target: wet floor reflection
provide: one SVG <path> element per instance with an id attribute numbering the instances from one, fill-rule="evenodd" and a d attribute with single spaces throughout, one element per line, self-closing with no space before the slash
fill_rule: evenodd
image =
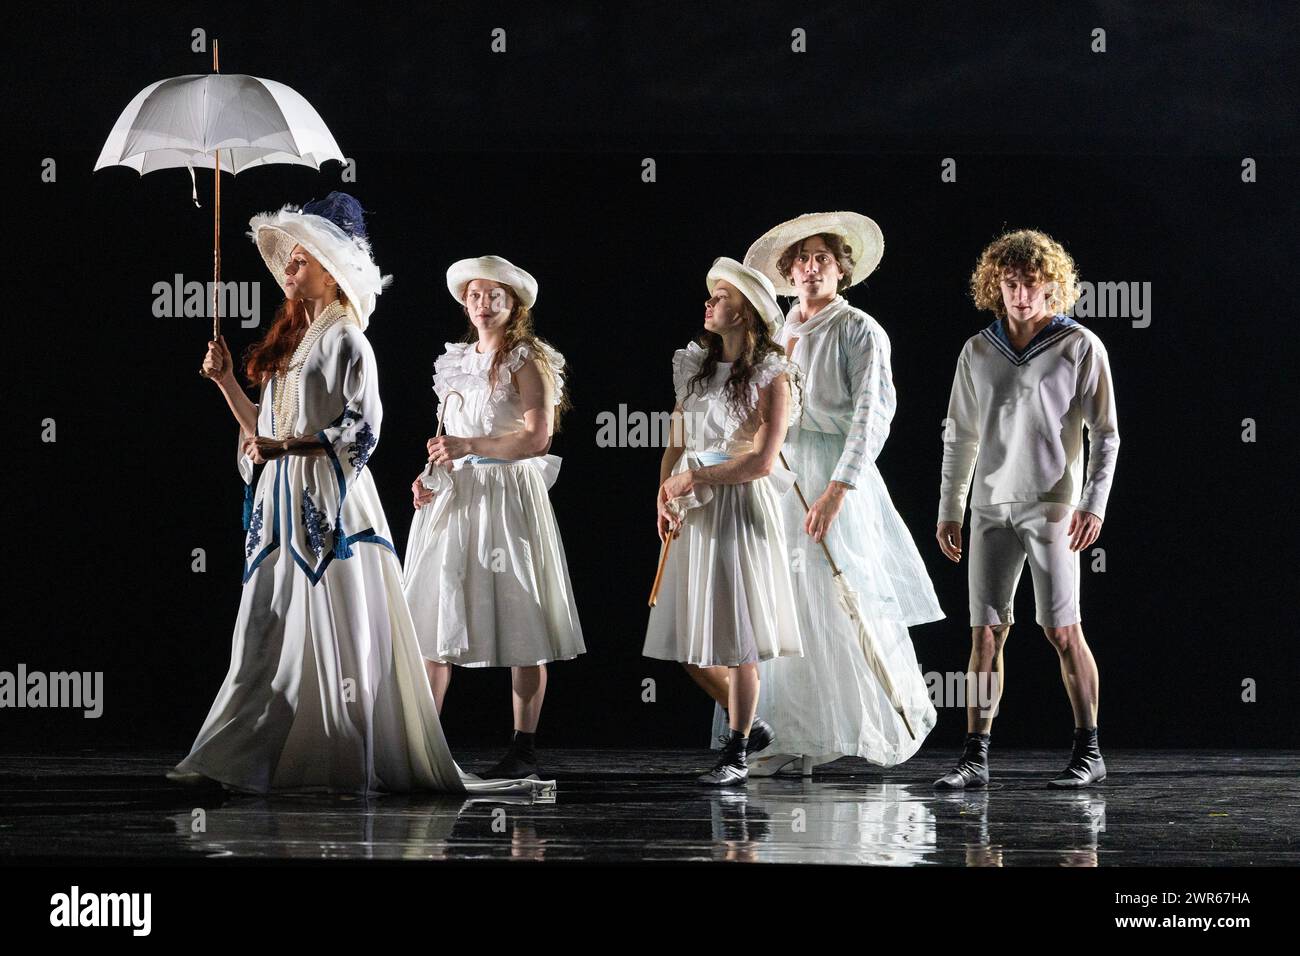
<path id="1" fill-rule="evenodd" d="M 1294 776 L 1295 753 L 1201 756 L 1195 778 L 1183 773 L 1190 757 L 1173 752 L 1126 757 L 1119 753 L 1107 784 L 1077 793 L 1044 787 L 1058 755 L 1003 755 L 1001 777 L 987 791 L 936 793 L 929 784 L 944 768 L 942 755 L 885 772 L 862 764 L 844 764 L 814 778 L 754 778 L 744 788 L 716 791 L 694 783 L 698 754 L 659 751 L 640 768 L 626 755 L 611 761 L 605 752 L 566 753 L 569 770 L 550 797 L 394 795 L 353 798 L 317 795 L 261 797 L 177 789 L 142 767 L 142 759 L 63 761 L 47 771 L 17 773 L 0 758 L 0 854 L 12 859 L 176 860 L 201 858 L 426 861 L 673 861 L 977 867 L 1022 866 L 1086 867 L 1141 864 L 1230 865 L 1300 863 L 1300 853 L 1278 833 L 1293 832 L 1300 799 Z M 638 769 L 611 773 L 609 766 Z"/>

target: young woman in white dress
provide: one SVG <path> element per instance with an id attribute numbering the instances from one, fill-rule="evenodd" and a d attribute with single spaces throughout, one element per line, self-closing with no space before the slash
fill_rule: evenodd
<path id="1" fill-rule="evenodd" d="M 563 356 L 533 333 L 532 309 L 537 297 L 537 282 L 530 274 L 496 255 L 458 261 L 447 270 L 448 289 L 469 318 L 470 328 L 462 342 L 449 344 L 436 362 L 433 384 L 445 433 L 427 441 L 429 469 L 412 484 L 416 512 L 408 541 L 403 586 L 415 621 L 431 687 L 441 712 L 454 666 L 511 668 L 514 734 L 507 753 L 486 776 L 528 777 L 538 775 L 535 736 L 547 686 L 547 663 L 574 658 L 585 650 L 562 541 L 547 491 L 557 477 L 561 459 L 548 453 L 561 414 L 568 408 Z"/>
<path id="2" fill-rule="evenodd" d="M 253 217 L 250 234 L 286 297 L 265 337 L 251 349 L 244 371 L 262 393 L 255 406 L 235 378 L 234 363 L 223 338 L 210 342 L 203 371 L 221 390 L 242 431 L 238 463 L 246 488 L 243 586 L 228 673 L 189 754 L 167 777 L 185 785 L 216 781 L 234 790 L 261 793 L 286 790 L 357 792 L 411 790 L 525 792 L 538 788 L 536 781 L 487 781 L 462 776 L 445 743 L 433 699 L 422 672 L 414 628 L 401 591 L 401 570 L 368 464 L 378 442 L 382 415 L 374 353 L 363 332 L 386 282 L 371 257 L 361 205 L 347 194 L 333 192 L 324 200 Z M 265 465 L 254 488 L 255 465 Z"/>
<path id="3" fill-rule="evenodd" d="M 896 407 L 888 336 L 876 319 L 849 304 L 842 294 L 873 272 L 883 253 L 883 236 L 873 220 L 851 211 L 807 214 L 776 226 L 752 245 L 744 260 L 770 278 L 778 292 L 798 296 L 776 338 L 804 374 L 803 414 L 798 428 L 789 429 L 784 452 L 811 507 L 807 514 L 793 495 L 783 503 L 787 533 L 804 560 L 804 573 L 796 575 L 796 593 L 804 642 L 803 658 L 761 669 L 765 693 L 758 712 L 782 729 L 782 746 L 756 763 L 754 775 L 767 775 L 789 768 L 810 775 L 814 766 L 850 754 L 884 766 L 896 765 L 914 754 L 937 719 L 907 628 L 944 617 L 915 542 L 894 506 L 876 460 L 886 440 Z M 859 610 L 913 732 L 909 733 L 882 681 L 864 654 L 855 622 L 847 615 L 820 542 L 824 543 L 857 597 Z"/>
<path id="4" fill-rule="evenodd" d="M 772 744 L 773 728 L 753 718 L 760 693 L 758 662 L 801 653 L 801 640 L 780 503 L 795 477 L 777 462 L 788 425 L 798 417 L 798 372 L 771 338 L 782 316 L 768 278 L 726 257 L 717 259 L 708 273 L 703 335 L 673 357 L 675 399 L 672 439 L 662 458 L 657 503 L 659 537 L 669 548 L 657 602 L 651 610 L 643 653 L 652 658 L 680 661 L 698 684 L 727 712 L 727 729 L 718 737 L 723 749 L 714 768 L 697 779 L 705 785 L 730 786 L 746 782 L 748 755 Z"/>

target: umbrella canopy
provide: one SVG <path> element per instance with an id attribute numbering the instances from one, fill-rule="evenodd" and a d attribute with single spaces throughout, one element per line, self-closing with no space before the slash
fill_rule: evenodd
<path id="1" fill-rule="evenodd" d="M 181 76 L 158 81 L 140 91 L 121 114 L 106 141 L 94 169 L 122 164 L 142 174 L 160 169 L 182 167 L 217 168 L 219 154 L 220 169 L 235 174 L 249 167 L 275 163 L 290 163 L 318 168 L 325 159 L 344 161 L 343 154 L 318 113 L 300 94 L 282 83 L 247 75 L 214 73 Z"/>
<path id="2" fill-rule="evenodd" d="M 188 167 L 192 183 L 192 200 L 198 206 L 194 167 L 214 169 L 213 268 L 212 302 L 213 340 L 220 337 L 220 170 L 235 174 L 249 167 L 278 163 L 302 165 L 319 170 L 321 162 L 331 159 L 344 162 L 344 155 L 318 113 L 300 94 L 282 83 L 242 74 L 220 74 L 217 41 L 213 43 L 213 73 L 186 75 L 158 81 L 140 91 L 119 116 L 93 169 L 122 164 L 142 174 L 160 169 Z"/>

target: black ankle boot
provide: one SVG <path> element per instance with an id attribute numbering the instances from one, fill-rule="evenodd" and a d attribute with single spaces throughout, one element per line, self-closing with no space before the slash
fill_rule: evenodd
<path id="1" fill-rule="evenodd" d="M 748 739 L 737 730 L 731 730 L 728 735 L 720 735 L 719 739 L 724 745 L 720 753 L 719 758 L 713 769 L 697 778 L 697 782 L 705 785 L 722 787 L 744 784 L 749 776 L 746 756 Z"/>
<path id="2" fill-rule="evenodd" d="M 534 734 L 516 731 L 506 753 L 498 763 L 480 775 L 485 779 L 522 779 L 530 777 L 540 778 L 540 772 L 537 763 Z"/>
<path id="3" fill-rule="evenodd" d="M 988 758 L 988 751 L 990 743 L 990 734 L 968 733 L 962 755 L 954 769 L 934 782 L 933 786 L 937 789 L 973 789 L 986 787 L 989 781 Z"/>
<path id="4" fill-rule="evenodd" d="M 747 756 L 758 753 L 770 746 L 776 739 L 775 733 L 770 724 L 758 717 L 753 718 L 748 737 Z"/>
<path id="5" fill-rule="evenodd" d="M 1075 728 L 1072 754 L 1068 765 L 1057 777 L 1049 781 L 1048 786 L 1062 788 L 1074 788 L 1087 786 L 1105 779 L 1106 771 L 1098 743 L 1097 728 Z"/>
<path id="6" fill-rule="evenodd" d="M 752 756 L 769 747 L 776 739 L 776 734 L 771 725 L 758 716 L 753 716 L 748 736 L 747 756 Z M 725 706 L 722 710 L 725 723 L 729 726 L 729 711 Z"/>

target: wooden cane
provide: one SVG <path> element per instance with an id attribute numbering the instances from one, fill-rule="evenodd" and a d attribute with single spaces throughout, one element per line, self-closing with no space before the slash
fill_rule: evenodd
<path id="1" fill-rule="evenodd" d="M 673 531 L 663 542 L 657 569 L 649 599 L 649 607 L 655 607 L 662 580 L 671 543 L 677 532 Z"/>

